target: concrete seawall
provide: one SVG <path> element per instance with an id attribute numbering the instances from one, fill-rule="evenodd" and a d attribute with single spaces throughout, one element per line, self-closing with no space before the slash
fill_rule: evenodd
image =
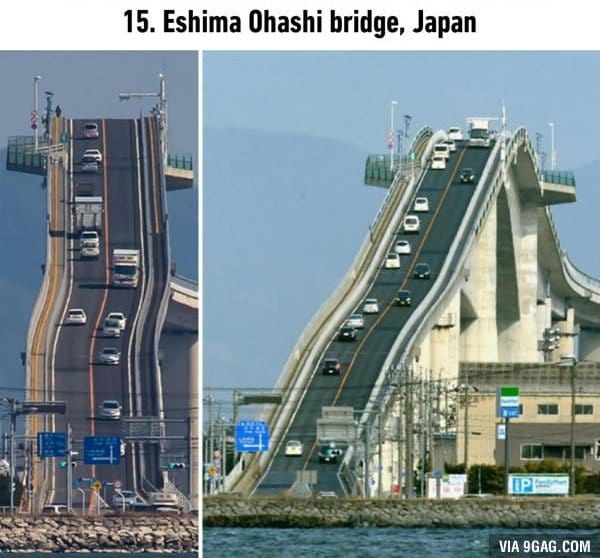
<path id="1" fill-rule="evenodd" d="M 29 515 L 0 516 L 0 553 L 16 551 L 61 552 L 87 551 L 92 552 L 112 551 L 141 552 L 197 552 L 199 548 L 199 540 L 198 517 L 189 515 L 145 515 L 136 513 L 132 515 L 98 516 L 58 515 L 29 516 Z"/>
<path id="2" fill-rule="evenodd" d="M 491 498 L 452 500 L 364 500 L 339 498 L 323 499 L 259 498 L 247 499 L 216 497 L 208 497 L 203 499 L 203 526 L 208 527 L 346 527 L 350 526 L 476 528 L 496 527 L 511 528 L 549 528 L 584 529 L 600 528 L 600 498 Z"/>

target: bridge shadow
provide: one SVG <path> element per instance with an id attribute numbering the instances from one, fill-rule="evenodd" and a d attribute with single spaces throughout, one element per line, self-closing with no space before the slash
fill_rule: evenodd
<path id="1" fill-rule="evenodd" d="M 102 283 L 85 283 L 87 284 L 78 285 L 78 288 L 83 289 L 105 289 L 109 287 L 109 285 Z"/>

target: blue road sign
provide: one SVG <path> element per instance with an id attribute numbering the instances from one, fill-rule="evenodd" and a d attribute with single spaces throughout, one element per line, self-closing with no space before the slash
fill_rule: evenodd
<path id="1" fill-rule="evenodd" d="M 236 450 L 238 452 L 254 453 L 268 451 L 269 447 L 269 429 L 267 423 L 262 421 L 241 421 L 237 423 L 235 432 Z"/>
<path id="2" fill-rule="evenodd" d="M 84 436 L 84 464 L 89 465 L 115 465 L 120 464 L 120 445 L 121 441 L 120 437 L 114 436 Z"/>
<path id="3" fill-rule="evenodd" d="M 519 411 L 519 407 L 501 407 L 500 412 L 500 416 L 503 418 L 518 418 L 520 415 Z"/>
<path id="4" fill-rule="evenodd" d="M 67 438 L 66 433 L 56 432 L 37 432 L 37 454 L 39 458 L 52 457 L 62 457 L 67 455 Z"/>

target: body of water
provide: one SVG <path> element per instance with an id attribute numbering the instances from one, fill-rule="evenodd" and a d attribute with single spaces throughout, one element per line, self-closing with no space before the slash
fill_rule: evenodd
<path id="1" fill-rule="evenodd" d="M 331 557 L 390 558 L 488 558 L 498 556 L 534 556 L 538 558 L 563 556 L 567 558 L 600 556 L 597 552 L 600 540 L 598 532 L 578 530 L 487 529 L 417 529 L 357 527 L 351 528 L 274 529 L 270 528 L 205 528 L 202 532 L 203 557 L 219 557 L 301 558 L 319 556 Z M 582 539 L 592 541 L 591 553 L 579 552 L 560 553 L 562 540 Z M 490 553 L 490 537 L 495 535 L 508 542 L 503 545 L 504 552 Z M 576 544 L 568 548 L 577 548 Z M 580 548 L 587 548 L 584 543 Z"/>

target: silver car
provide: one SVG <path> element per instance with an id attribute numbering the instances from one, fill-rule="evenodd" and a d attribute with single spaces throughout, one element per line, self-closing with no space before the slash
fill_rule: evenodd
<path id="1" fill-rule="evenodd" d="M 121 418 L 121 410 L 122 408 L 119 402 L 115 400 L 104 400 L 100 406 L 100 417 L 107 419 L 117 420 Z"/>
<path id="2" fill-rule="evenodd" d="M 105 337 L 120 337 L 121 333 L 121 328 L 118 320 L 113 319 L 109 318 L 106 318 L 103 327 L 102 332 Z"/>
<path id="3" fill-rule="evenodd" d="M 104 347 L 99 354 L 99 362 L 105 364 L 116 365 L 120 364 L 120 352 L 117 348 L 113 347 Z"/>

